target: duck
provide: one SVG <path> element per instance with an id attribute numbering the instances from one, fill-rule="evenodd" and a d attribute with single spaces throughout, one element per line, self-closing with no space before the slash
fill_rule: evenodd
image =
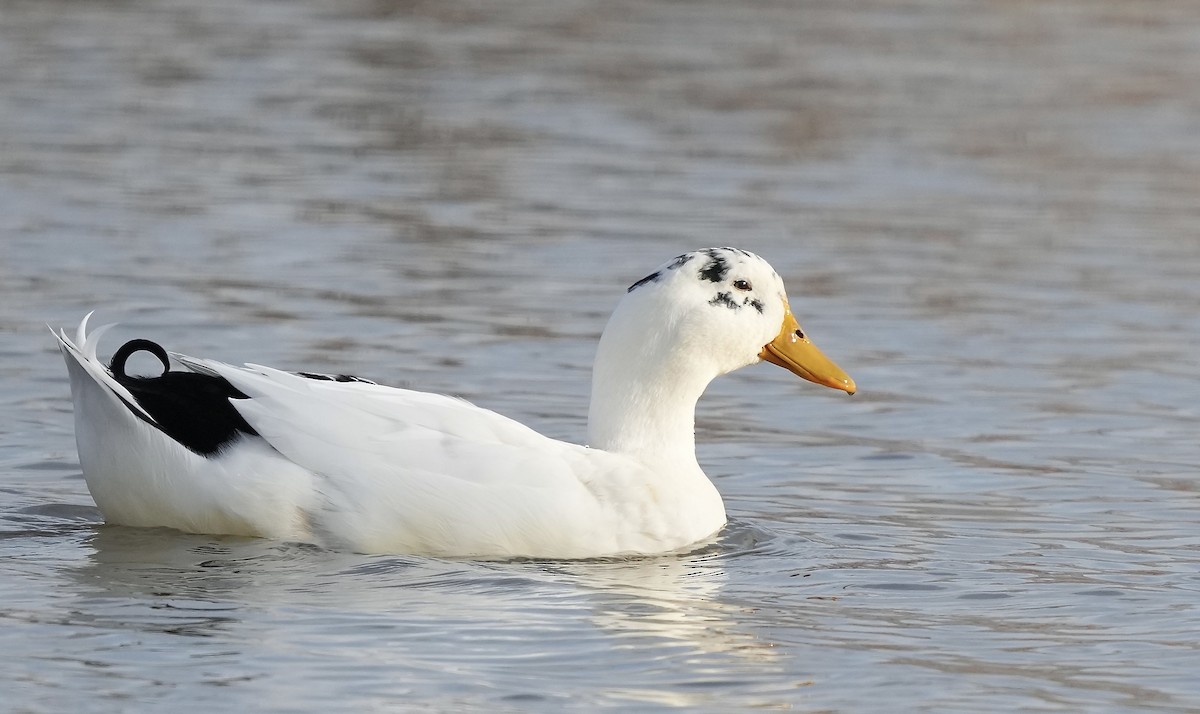
<path id="1" fill-rule="evenodd" d="M 813 343 L 794 318 L 782 278 L 762 257 L 744 250 L 722 246 L 680 254 L 631 284 L 621 297 L 600 338 L 593 367 L 586 446 L 552 439 L 510 418 L 452 396 L 392 387 L 355 376 L 281 370 L 251 363 L 240 366 L 173 353 L 147 338 L 125 342 L 106 364 L 97 357 L 100 338 L 112 325 L 88 330 L 89 312 L 71 340 L 63 329 L 53 333 L 68 369 L 79 460 L 88 489 L 107 524 L 284 540 L 361 553 L 485 559 L 575 559 L 653 555 L 689 549 L 711 540 L 727 523 L 723 498 L 698 463 L 695 451 L 695 408 L 700 397 L 714 378 L 765 360 L 809 382 L 854 394 L 855 382 Z M 127 359 L 145 351 L 163 364 L 157 377 L 127 374 Z"/>

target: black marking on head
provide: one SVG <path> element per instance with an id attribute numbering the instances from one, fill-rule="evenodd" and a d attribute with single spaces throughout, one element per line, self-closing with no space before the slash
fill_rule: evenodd
<path id="1" fill-rule="evenodd" d="M 695 257 L 695 253 L 686 253 L 675 257 L 670 264 L 665 267 L 669 270 L 674 270 L 684 265 Z"/>
<path id="2" fill-rule="evenodd" d="M 350 375 L 342 374 L 335 375 L 309 372 L 296 372 L 295 374 L 305 378 L 322 381 L 331 381 L 341 383 L 355 383 L 376 384 L 376 382 L 359 377 Z"/>
<path id="3" fill-rule="evenodd" d="M 764 303 L 760 300 L 755 298 L 751 298 L 747 297 L 743 302 L 744 305 L 748 304 L 756 310 L 761 315 L 764 311 Z"/>
<path id="4" fill-rule="evenodd" d="M 160 345 L 147 340 L 129 341 L 115 352 L 109 367 L 114 378 L 132 394 L 137 403 L 154 421 L 149 420 L 138 410 L 130 406 L 133 413 L 191 451 L 203 456 L 212 456 L 242 435 L 258 435 L 236 410 L 229 400 L 249 398 L 223 378 L 212 375 L 170 370 L 166 352 Z M 149 351 L 163 362 L 165 371 L 158 377 L 127 376 L 124 364 L 130 356 L 139 351 Z"/>
<path id="5" fill-rule="evenodd" d="M 714 249 L 710 248 L 702 251 L 709 259 L 708 263 L 700 269 L 698 274 L 700 279 L 718 283 L 724 280 L 730 269 L 729 263 L 720 251 L 724 249 Z"/>
<path id="6" fill-rule="evenodd" d="M 728 308 L 736 311 L 742 309 L 742 304 L 737 303 L 729 292 L 722 291 L 717 293 L 716 297 L 708 302 L 711 305 L 722 305 Z"/>
<path id="7" fill-rule="evenodd" d="M 688 253 L 677 256 L 668 264 L 663 268 L 637 281 L 628 288 L 626 292 L 631 292 L 635 289 L 647 283 L 659 281 L 663 276 L 665 271 L 675 270 L 690 261 L 696 255 L 693 253 Z"/>
<path id="8" fill-rule="evenodd" d="M 657 282 L 662 276 L 661 271 L 650 274 L 632 284 L 627 290 L 627 292 L 631 292 L 635 289 L 649 282 Z"/>

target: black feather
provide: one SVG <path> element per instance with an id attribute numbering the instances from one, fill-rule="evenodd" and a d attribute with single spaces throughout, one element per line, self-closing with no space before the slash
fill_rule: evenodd
<path id="1" fill-rule="evenodd" d="M 627 290 L 627 292 L 631 292 L 637 288 L 650 282 L 657 282 L 661 277 L 661 272 L 654 272 L 640 279 L 631 285 Z"/>
<path id="2" fill-rule="evenodd" d="M 677 256 L 661 270 L 655 272 L 648 275 L 632 284 L 626 291 L 631 292 L 635 289 L 650 282 L 656 282 L 663 277 L 663 272 L 677 269 L 685 264 L 695 257 L 695 253 L 687 253 Z"/>
<path id="3" fill-rule="evenodd" d="M 721 249 L 707 249 L 702 252 L 709 258 L 709 262 L 699 270 L 699 278 L 716 283 L 718 283 L 724 280 L 730 269 L 729 263 L 726 259 L 720 252 Z"/>
<path id="4" fill-rule="evenodd" d="M 297 376 L 320 381 L 331 381 L 341 383 L 353 383 L 376 384 L 376 382 L 363 378 L 351 375 L 341 374 L 330 374 L 307 372 L 295 372 Z"/>
<path id="5" fill-rule="evenodd" d="M 114 354 L 109 367 L 115 379 L 131 393 L 139 406 L 152 417 L 152 422 L 136 409 L 131 409 L 135 414 L 190 450 L 202 456 L 212 456 L 241 435 L 258 435 L 255 431 L 235 409 L 229 399 L 247 399 L 246 395 L 219 376 L 170 370 L 167 353 L 161 346 L 148 340 L 138 339 L 126 343 Z M 164 364 L 164 372 L 156 377 L 129 376 L 124 372 L 128 358 L 139 351 L 151 352 Z"/>
<path id="6" fill-rule="evenodd" d="M 735 311 L 739 310 L 743 307 L 733 299 L 731 293 L 723 291 L 717 293 L 716 297 L 708 302 L 711 305 L 721 305 Z"/>

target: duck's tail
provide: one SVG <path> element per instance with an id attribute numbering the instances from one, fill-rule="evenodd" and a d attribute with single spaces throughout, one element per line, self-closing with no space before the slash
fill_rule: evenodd
<path id="1" fill-rule="evenodd" d="M 296 538 L 306 530 L 296 504 L 305 499 L 312 476 L 289 463 L 257 436 L 229 401 L 243 396 L 220 376 L 170 369 L 167 353 L 158 344 L 142 339 L 125 343 L 107 366 L 97 357 L 97 343 L 110 324 L 88 332 L 89 315 L 82 320 L 73 340 L 63 330 L 53 331 L 69 371 L 80 465 L 88 487 L 107 522 L 125 525 L 173 527 L 184 531 Z M 165 371 L 158 377 L 126 376 L 125 361 L 137 351 L 148 351 L 162 360 Z"/>
<path id="2" fill-rule="evenodd" d="M 64 330 L 51 331 L 59 343 L 60 351 L 64 356 L 70 377 L 72 393 L 77 416 L 80 412 L 81 400 L 89 406 L 96 406 L 108 402 L 112 408 L 119 407 L 152 425 L 156 423 L 148 411 L 140 405 L 132 393 L 116 379 L 112 372 L 97 358 L 97 349 L 100 337 L 114 327 L 116 323 L 105 324 L 88 334 L 87 325 L 93 313 L 89 312 L 79 324 L 74 342 L 69 338 Z"/>
<path id="3" fill-rule="evenodd" d="M 164 521 L 163 514 L 172 510 L 164 487 L 177 480 L 179 473 L 194 467 L 197 456 L 169 437 L 161 428 L 156 418 L 97 356 L 98 339 L 113 326 L 107 324 L 88 333 L 89 314 L 81 321 L 73 341 L 64 330 L 53 331 L 68 369 L 72 394 L 76 441 L 81 467 L 89 490 L 107 521 L 127 525 L 178 525 Z"/>

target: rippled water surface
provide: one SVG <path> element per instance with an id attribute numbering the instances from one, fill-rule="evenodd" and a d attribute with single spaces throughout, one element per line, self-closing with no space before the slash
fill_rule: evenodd
<path id="1" fill-rule="evenodd" d="M 0 7 L 0 674 L 7 708 L 17 711 L 333 711 L 792 708 L 804 711 L 1084 711 L 1200 709 L 1200 363 L 1200 6 L 1191 2 L 675 2 L 29 2 Z M 805 328 L 860 384 L 853 399 L 803 383 L 765 365 L 717 381 L 698 409 L 701 460 L 725 496 L 732 521 L 717 541 L 692 553 L 629 561 L 476 563 L 329 552 L 296 544 L 104 526 L 84 486 L 75 450 L 65 370 L 43 325 L 71 325 L 92 307 L 121 324 L 109 342 L 144 335 L 185 353 L 368 376 L 379 381 L 460 395 L 565 439 L 582 439 L 594 341 L 624 287 L 679 251 L 727 243 L 762 253 L 784 275 Z"/>

